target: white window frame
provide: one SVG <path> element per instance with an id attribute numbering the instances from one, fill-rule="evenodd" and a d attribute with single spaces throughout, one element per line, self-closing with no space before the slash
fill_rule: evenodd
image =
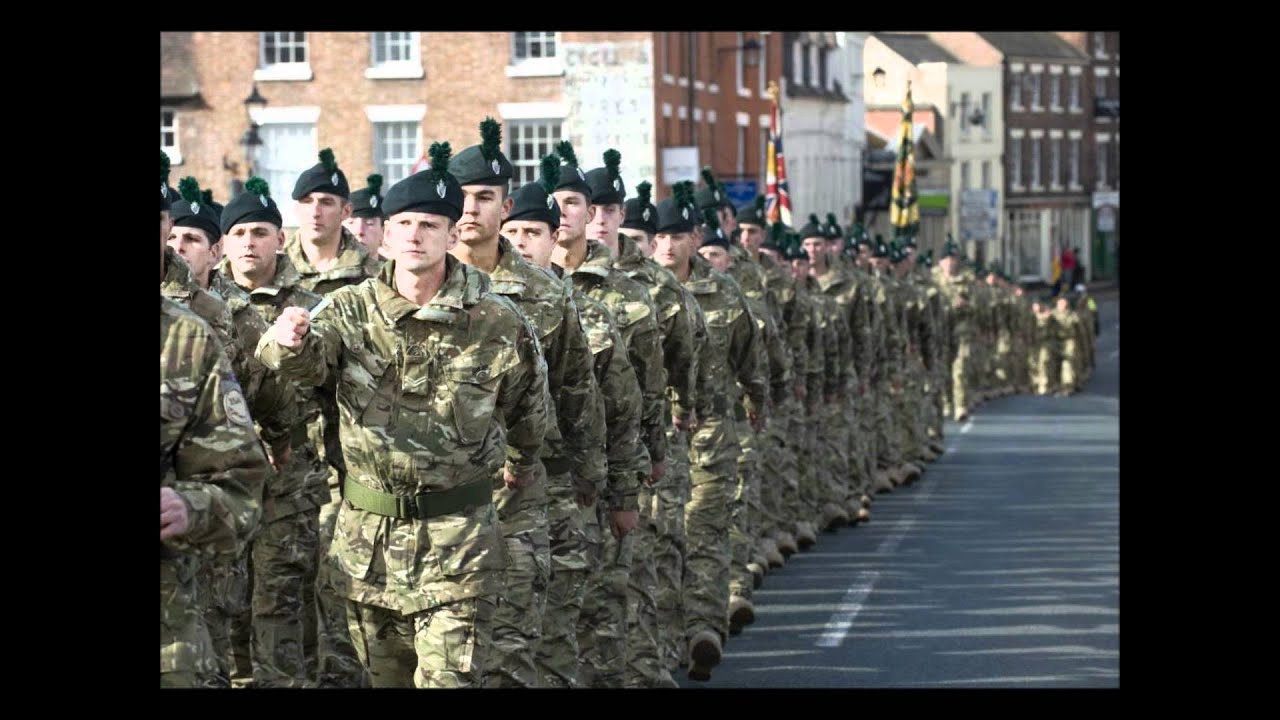
<path id="1" fill-rule="evenodd" d="M 317 106 L 296 106 L 290 107 L 264 108 L 251 113 L 251 119 L 262 127 L 264 146 L 271 146 L 274 140 L 270 135 L 274 125 L 310 125 L 311 143 L 305 158 L 299 157 L 296 172 L 303 172 L 309 164 L 315 162 L 318 144 L 318 120 L 321 109 Z M 264 172 L 262 156 L 258 155 L 254 160 L 255 172 L 271 183 L 272 195 L 279 207 L 285 227 L 297 227 L 293 206 L 297 203 L 289 195 L 297 175 L 274 177 L 275 173 Z"/>
<path id="2" fill-rule="evenodd" d="M 1062 101 L 1061 73 L 1051 73 L 1049 75 L 1050 88 L 1049 99 L 1049 107 L 1051 112 L 1058 113 L 1062 113 L 1064 109 Z"/>
<path id="3" fill-rule="evenodd" d="M 1081 103 L 1081 84 L 1082 76 L 1078 73 L 1071 73 L 1068 77 L 1068 108 L 1070 113 L 1082 113 L 1083 109 Z"/>
<path id="4" fill-rule="evenodd" d="M 161 134 L 165 133 L 164 114 L 169 113 L 172 117 L 172 123 L 170 126 L 173 137 L 173 145 L 167 146 L 162 143 L 160 149 L 168 155 L 170 159 L 171 165 L 178 165 L 182 164 L 182 156 L 180 148 L 180 135 L 179 131 L 180 127 L 177 110 L 176 108 L 163 106 L 160 108 L 161 114 Z"/>
<path id="5" fill-rule="evenodd" d="M 1080 180 L 1080 166 L 1082 141 L 1082 137 L 1078 134 L 1073 134 L 1068 140 L 1068 163 L 1069 173 L 1067 181 L 1069 190 L 1078 190 L 1083 189 Z"/>
<path id="6" fill-rule="evenodd" d="M 1022 151 L 1023 141 L 1025 130 L 1011 130 L 1009 142 L 1009 180 L 1011 189 L 1020 190 L 1026 189 L 1023 183 L 1023 164 Z"/>
<path id="7" fill-rule="evenodd" d="M 792 81 L 797 86 L 803 85 L 804 81 L 803 68 L 803 47 L 801 42 L 797 38 L 792 41 L 793 67 Z"/>
<path id="8" fill-rule="evenodd" d="M 1096 155 L 1095 176 L 1096 174 L 1095 184 L 1097 189 L 1102 190 L 1106 190 L 1110 188 L 1107 178 L 1108 163 L 1109 157 L 1108 148 L 1110 144 L 1110 134 L 1104 133 L 1098 133 L 1095 137 Z"/>
<path id="9" fill-rule="evenodd" d="M 1051 135 L 1049 140 L 1050 148 L 1050 174 L 1049 181 L 1050 189 L 1055 190 L 1062 190 L 1061 178 L 1062 170 L 1061 155 L 1062 151 L 1061 144 L 1061 135 L 1055 136 Z"/>
<path id="10" fill-rule="evenodd" d="M 565 139 L 564 128 L 567 112 L 563 114 L 549 115 L 542 117 L 528 117 L 513 119 L 510 115 L 503 113 L 504 121 L 503 134 L 506 141 L 505 151 L 514 169 L 510 190 L 513 192 L 525 183 L 535 181 L 538 176 L 542 157 L 553 152 L 556 142 Z M 527 140 L 533 145 L 533 157 L 517 159 L 523 153 L 516 153 L 515 143 Z M 536 137 L 524 138 L 524 131 L 527 127 L 535 129 L 544 124 L 548 129 L 545 141 Z M 530 179 L 522 179 L 527 168 Z"/>
<path id="11" fill-rule="evenodd" d="M 1041 166 L 1042 162 L 1041 142 L 1043 135 L 1033 131 L 1030 134 L 1030 169 L 1029 186 L 1032 191 L 1041 191 L 1045 188 L 1042 183 L 1042 171 Z"/>
<path id="12" fill-rule="evenodd" d="M 1045 109 L 1041 103 L 1043 97 L 1042 73 L 1043 67 L 1038 65 L 1031 65 L 1027 76 L 1030 80 L 1030 84 L 1029 88 L 1031 96 L 1029 105 L 1032 112 L 1041 112 Z"/>
<path id="13" fill-rule="evenodd" d="M 369 65 L 364 72 L 365 77 L 369 79 L 419 79 L 425 76 L 421 60 L 421 41 L 420 32 L 414 31 L 408 31 L 408 58 L 401 60 L 386 61 L 378 62 L 376 58 L 379 39 L 386 41 L 386 32 L 369 32 Z"/>
<path id="14" fill-rule="evenodd" d="M 1025 106 L 1022 103 L 1022 94 L 1024 79 L 1024 73 L 1020 70 L 1013 70 L 1011 66 L 1010 75 L 1011 79 L 1010 86 L 1010 109 L 1016 111 L 1022 112 Z"/>
<path id="15" fill-rule="evenodd" d="M 555 52 L 552 56 L 516 58 L 516 32 L 510 32 L 508 36 L 509 61 L 504 73 L 508 77 L 556 77 L 565 75 L 565 68 L 562 50 L 563 44 L 560 32 L 554 32 L 552 40 L 555 45 Z M 546 38 L 542 37 L 539 42 L 546 42 Z M 536 31 L 545 33 L 549 31 Z"/>
<path id="16" fill-rule="evenodd" d="M 1094 48 L 1094 57 L 1098 59 L 1107 59 L 1108 57 L 1106 46 L 1106 32 L 1093 32 Z"/>
<path id="17" fill-rule="evenodd" d="M 809 56 L 811 73 L 808 81 L 808 85 L 813 88 L 820 88 L 820 71 L 821 53 L 817 43 L 809 43 Z"/>
<path id="18" fill-rule="evenodd" d="M 258 32 L 258 39 L 259 58 L 252 78 L 256 81 L 308 81 L 312 79 L 313 75 L 310 63 L 311 55 L 307 33 L 303 31 L 301 45 L 303 49 L 304 60 L 300 62 L 294 61 L 267 63 L 266 58 L 266 41 L 268 32 Z M 299 43 L 293 39 L 286 42 L 291 48 L 296 47 Z M 280 32 L 272 32 L 275 41 L 280 44 Z"/>
<path id="19" fill-rule="evenodd" d="M 752 92 L 746 85 L 745 53 L 741 48 L 744 42 L 745 32 L 736 32 L 736 47 L 739 49 L 734 51 L 735 61 L 735 72 L 737 93 L 739 97 L 748 98 L 752 98 Z"/>
<path id="20" fill-rule="evenodd" d="M 744 118 L 739 117 L 735 128 L 737 151 L 736 173 L 740 177 L 744 176 L 745 170 L 746 136 L 749 131 L 749 123 L 745 124 L 740 121 Z"/>
<path id="21" fill-rule="evenodd" d="M 372 136 L 373 140 L 372 155 L 374 170 L 384 176 L 387 187 L 410 175 L 413 167 L 423 155 L 423 136 L 421 122 L 425 112 L 414 119 L 411 114 L 400 115 L 388 114 L 379 115 L 379 117 L 396 119 L 377 120 L 372 122 L 373 128 Z M 390 162 L 388 157 L 379 158 L 382 142 L 385 138 L 380 137 L 380 130 L 393 126 L 412 126 L 413 144 L 407 153 L 394 160 L 395 164 L 404 167 L 405 171 L 403 175 L 391 171 L 385 163 Z M 369 119 L 374 120 L 372 113 Z"/>

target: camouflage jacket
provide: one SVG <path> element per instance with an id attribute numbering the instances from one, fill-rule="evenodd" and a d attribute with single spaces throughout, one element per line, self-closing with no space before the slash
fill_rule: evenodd
<path id="1" fill-rule="evenodd" d="M 322 396 L 317 388 L 300 386 L 296 383 L 281 379 L 281 383 L 290 389 L 293 403 L 293 421 L 289 427 L 291 452 L 289 461 L 280 476 L 268 480 L 264 519 L 270 520 L 317 508 L 329 502 L 328 471 L 314 444 L 307 436 L 307 425 L 318 424 L 321 413 Z M 287 307 L 312 308 L 322 300 L 320 296 L 302 288 L 298 275 L 286 255 L 276 255 L 276 274 L 269 285 L 249 291 L 235 283 L 228 260 L 224 259 L 213 279 L 231 309 L 248 352 L 252 353 L 269 327 Z M 268 373 L 277 374 L 264 366 Z"/>
<path id="2" fill-rule="evenodd" d="M 859 277 L 860 271 L 850 265 L 830 265 L 826 272 L 814 278 L 818 289 L 827 296 L 834 299 L 843 316 L 851 338 L 851 357 L 853 370 L 858 379 L 864 381 L 869 378 L 873 359 L 872 333 L 874 329 L 870 320 L 869 305 L 866 301 L 869 291 L 866 279 Z"/>
<path id="3" fill-rule="evenodd" d="M 673 274 L 642 254 L 630 238 L 620 234 L 618 255 L 613 267 L 647 287 L 656 310 L 662 340 L 666 378 L 667 400 L 671 407 L 665 415 L 688 418 L 694 407 L 693 397 L 696 379 L 696 356 L 694 352 L 694 321 L 686 308 L 685 291 Z"/>
<path id="4" fill-rule="evenodd" d="M 629 360 L 640 384 L 643 399 L 641 421 L 642 440 L 651 458 L 666 458 L 666 442 L 664 415 L 664 391 L 666 383 L 657 311 L 646 287 L 613 267 L 612 253 L 607 247 L 594 240 L 587 240 L 587 256 L 574 272 L 566 272 L 566 280 L 576 289 L 602 302 L 609 311 L 624 340 Z"/>
<path id="5" fill-rule="evenodd" d="M 700 370 L 709 380 L 706 408 L 713 418 L 726 418 L 732 410 L 732 383 L 736 379 L 745 389 L 744 401 L 749 412 L 764 413 L 766 399 L 766 384 L 762 368 L 758 368 L 757 342 L 759 333 L 745 296 L 731 278 L 718 272 L 702 257 L 695 254 L 690 259 L 690 273 L 684 285 L 697 300 L 704 314 L 708 332 L 708 343 L 699 360 Z"/>
<path id="6" fill-rule="evenodd" d="M 788 351 L 784 333 L 778 322 L 779 315 L 777 298 L 768 289 L 764 268 L 749 256 L 745 250 L 733 245 L 731 254 L 733 258 L 727 273 L 737 283 L 747 301 L 757 325 L 763 357 L 762 369 L 772 390 L 771 399 L 776 403 L 782 403 L 791 391 L 793 361 Z"/>
<path id="7" fill-rule="evenodd" d="M 765 254 L 761 254 L 758 261 L 765 273 L 766 283 L 770 293 L 777 299 L 778 323 L 784 335 L 788 354 L 791 360 L 792 384 L 804 384 L 808 390 L 809 383 L 810 363 L 807 338 L 809 334 L 812 318 L 807 297 L 801 302 L 800 296 L 806 291 L 799 291 L 789 269 Z"/>
<path id="8" fill-rule="evenodd" d="M 834 398 L 843 387 L 844 376 L 842 368 L 839 335 L 835 325 L 839 316 L 833 299 L 823 293 L 814 277 L 807 277 L 803 289 L 803 297 L 808 303 L 811 310 L 811 323 L 812 331 L 809 343 L 809 352 L 811 360 L 811 371 L 820 377 L 821 383 L 818 389 L 820 394 L 813 401 Z"/>
<path id="9" fill-rule="evenodd" d="M 160 486 L 172 488 L 184 498 L 188 510 L 188 532 L 160 543 L 160 584 L 162 635 L 166 619 L 180 617 L 197 604 L 195 576 L 202 559 L 221 561 L 233 559 L 242 551 L 246 538 L 259 522 L 264 479 L 268 471 L 267 460 L 255 432 L 246 403 L 219 342 L 205 321 L 162 296 L 160 300 Z M 161 671 L 177 669 L 183 659 L 166 656 L 162 647 Z"/>
<path id="10" fill-rule="evenodd" d="M 648 452 L 640 441 L 640 422 L 642 406 L 642 395 L 638 381 L 625 352 L 625 344 L 608 310 L 603 303 L 575 288 L 573 295 L 579 309 L 593 359 L 593 372 L 600 390 L 597 397 L 604 416 L 605 442 L 596 448 L 596 453 L 607 467 L 607 482 L 597 484 L 594 489 L 609 510 L 637 510 L 640 482 L 650 476 L 652 469 Z"/>
<path id="11" fill-rule="evenodd" d="M 536 470 L 547 424 L 545 365 L 539 344 L 526 320 L 508 300 L 490 292 L 488 276 L 446 255 L 444 282 L 434 297 L 422 308 L 401 297 L 394 287 L 395 262 L 388 261 L 378 276 L 332 293 L 332 305 L 316 315 L 301 347 L 291 351 L 265 335 L 257 352 L 267 365 L 302 383 L 316 386 L 335 376 L 342 439 L 349 482 L 402 498 L 482 484 L 486 489 L 505 463 L 512 473 L 523 476 Z M 485 504 L 429 519 L 398 519 L 355 508 L 348 499 L 341 504 L 330 554 L 336 588 L 348 598 L 410 614 L 466 598 L 499 593 L 507 562 L 496 512 L 491 499 Z"/>
<path id="12" fill-rule="evenodd" d="M 240 343 L 231 313 L 222 298 L 210 291 L 202 289 L 196 282 L 186 262 L 171 247 L 166 247 L 164 253 L 165 276 L 161 283 L 160 292 L 162 296 L 172 300 L 195 314 L 209 324 L 223 348 L 239 381 L 242 375 L 248 377 L 251 373 L 244 356 L 247 348 Z"/>
<path id="13" fill-rule="evenodd" d="M 558 278 L 524 260 L 505 237 L 499 237 L 499 261 L 490 276 L 492 292 L 509 298 L 527 318 L 537 333 L 547 368 L 547 384 L 549 395 L 547 433 L 541 455 L 549 476 L 560 480 L 567 471 L 580 476 L 581 485 L 594 487 L 605 478 L 597 474 L 602 468 L 583 467 L 588 451 L 601 446 L 605 440 L 604 418 L 600 415 L 597 395 L 599 388 L 593 372 L 591 353 L 571 290 Z"/>
<path id="14" fill-rule="evenodd" d="M 338 256 L 334 266 L 322 272 L 318 270 L 307 258 L 303 249 L 299 234 L 295 231 L 286 244 L 284 250 L 300 278 L 300 283 L 304 289 L 322 295 L 328 295 L 339 288 L 360 283 L 366 279 L 378 275 L 383 260 L 376 255 L 371 255 L 366 246 L 355 237 L 347 228 L 343 227 L 340 235 Z"/>

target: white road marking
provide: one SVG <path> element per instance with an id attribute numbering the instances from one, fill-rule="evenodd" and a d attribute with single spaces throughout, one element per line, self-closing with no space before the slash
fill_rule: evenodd
<path id="1" fill-rule="evenodd" d="M 814 644 L 818 647 L 840 647 L 857 616 L 863 608 L 863 604 L 872 591 L 881 574 L 878 570 L 861 571 L 848 589 L 837 610 L 832 615 L 825 627 L 824 632 Z M 914 523 L 914 518 L 904 518 L 899 520 L 894 529 L 877 548 L 877 554 L 888 554 L 893 552 Z"/>
<path id="2" fill-rule="evenodd" d="M 960 430 L 961 434 L 966 434 L 972 429 L 973 421 L 971 417 Z"/>

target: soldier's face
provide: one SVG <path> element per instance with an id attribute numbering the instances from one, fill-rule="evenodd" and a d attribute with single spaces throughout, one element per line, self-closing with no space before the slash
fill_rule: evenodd
<path id="1" fill-rule="evenodd" d="M 651 258 L 653 255 L 654 249 L 652 240 L 647 232 L 640 230 L 624 228 L 619 228 L 619 234 L 627 236 L 634 242 L 641 253 L 646 257 Z"/>
<path id="2" fill-rule="evenodd" d="M 722 273 L 726 271 L 730 263 L 730 257 L 727 251 L 723 247 L 717 246 L 704 246 L 698 250 L 699 254 L 703 256 L 716 270 Z"/>
<path id="3" fill-rule="evenodd" d="M 463 195 L 463 213 L 457 224 L 460 241 L 469 245 L 488 242 L 497 237 L 503 221 L 509 214 L 514 202 L 511 198 L 505 197 L 505 191 L 501 186 L 478 185 L 467 185 L 462 187 Z"/>
<path id="4" fill-rule="evenodd" d="M 744 248 L 752 252 L 758 252 L 764 240 L 764 230 L 760 225 L 744 223 L 739 226 L 742 231 L 740 235 L 740 240 Z"/>
<path id="5" fill-rule="evenodd" d="M 826 248 L 829 257 L 838 257 L 842 248 L 843 240 L 839 238 L 832 239 L 828 238 L 826 242 Z"/>
<path id="6" fill-rule="evenodd" d="M 948 256 L 941 259 L 939 266 L 949 275 L 954 273 L 955 265 L 956 262 L 954 256 Z"/>
<path id="7" fill-rule="evenodd" d="M 808 276 L 810 267 L 809 261 L 806 257 L 805 259 L 793 259 L 791 262 L 791 271 L 793 279 L 798 281 L 802 281 Z"/>
<path id="8" fill-rule="evenodd" d="M 342 221 L 343 226 L 365 245 L 371 255 L 378 255 L 382 241 L 383 231 L 383 222 L 381 217 L 350 217 Z"/>
<path id="9" fill-rule="evenodd" d="M 759 252 L 763 255 L 767 256 L 776 261 L 780 261 L 781 259 L 780 254 L 775 250 L 768 248 L 764 247 L 760 247 Z"/>
<path id="10" fill-rule="evenodd" d="M 448 217 L 431 213 L 413 212 L 404 212 L 393 215 L 388 219 L 384 232 L 384 243 L 391 259 L 395 261 L 397 270 L 406 270 L 415 274 L 421 274 L 432 270 L 444 262 L 445 256 L 458 242 L 459 231 Z"/>
<path id="11" fill-rule="evenodd" d="M 718 220 L 727 238 L 738 226 L 734 212 L 731 208 L 721 207 L 716 210 Z"/>
<path id="12" fill-rule="evenodd" d="M 223 239 L 223 251 L 235 275 L 255 279 L 268 278 L 274 274 L 276 254 L 282 246 L 284 238 L 281 229 L 272 223 L 258 221 L 233 225 Z"/>
<path id="13" fill-rule="evenodd" d="M 812 265 L 820 264 L 825 260 L 826 248 L 826 243 L 822 238 L 812 237 L 803 239 L 802 246 L 808 257 L 808 262 Z"/>
<path id="14" fill-rule="evenodd" d="M 615 203 L 600 205 L 593 205 L 591 210 L 592 216 L 586 227 L 587 238 L 603 242 L 607 240 L 615 239 L 621 225 L 625 218 L 624 205 Z"/>
<path id="15" fill-rule="evenodd" d="M 579 192 L 567 190 L 562 190 L 552 193 L 561 210 L 559 242 L 568 243 L 574 243 L 586 237 L 586 228 L 590 218 L 590 206 L 585 196 Z"/>
<path id="16" fill-rule="evenodd" d="M 169 247 L 184 259 L 195 276 L 205 278 L 217 261 L 217 254 L 213 244 L 204 230 L 185 226 L 177 226 L 171 229 L 167 242 Z"/>
<path id="17" fill-rule="evenodd" d="M 353 206 L 345 199 L 334 194 L 313 191 L 296 202 L 294 206 L 295 219 L 298 223 L 300 234 L 303 240 L 312 241 L 320 240 L 337 241 L 342 224 L 350 215 Z"/>
<path id="18" fill-rule="evenodd" d="M 162 210 L 160 213 L 160 228 L 161 250 L 162 256 L 172 225 L 172 221 L 168 210 Z"/>
<path id="19" fill-rule="evenodd" d="M 556 245 L 554 233 L 546 222 L 539 221 L 516 220 L 505 222 L 500 233 L 507 238 L 524 259 L 543 268 L 549 268 L 553 251 Z"/>
<path id="20" fill-rule="evenodd" d="M 1019 286 L 1014 288 L 1014 292 L 1017 297 L 1023 297 L 1025 293 L 1024 292 L 1023 287 Z"/>
<path id="21" fill-rule="evenodd" d="M 694 239 L 692 233 L 688 232 L 674 233 L 661 233 L 655 234 L 653 259 L 665 268 L 670 269 L 687 267 L 694 249 Z"/>

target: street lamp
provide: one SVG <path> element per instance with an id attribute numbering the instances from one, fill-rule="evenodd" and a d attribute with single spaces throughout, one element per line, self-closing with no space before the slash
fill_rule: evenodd
<path id="1" fill-rule="evenodd" d="M 259 126 L 254 119 L 254 115 L 266 107 L 268 101 L 260 95 L 255 83 L 252 87 L 251 94 L 243 101 L 249 120 L 249 127 L 240 140 L 240 144 L 245 147 L 246 170 L 246 178 L 252 176 L 254 168 L 253 160 L 257 148 L 264 144 L 258 133 Z"/>

